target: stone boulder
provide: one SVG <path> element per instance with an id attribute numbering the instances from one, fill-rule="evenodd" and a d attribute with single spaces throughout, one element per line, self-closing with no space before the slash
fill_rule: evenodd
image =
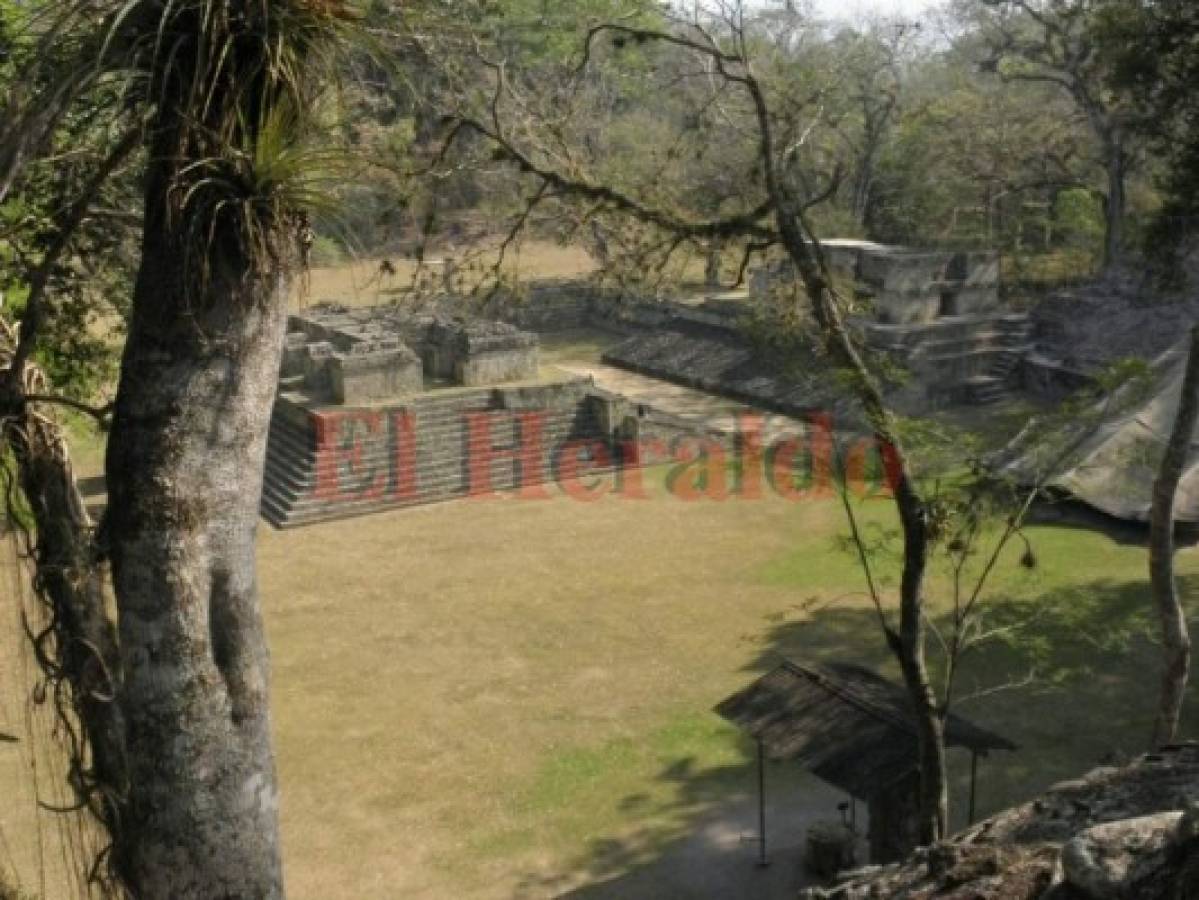
<path id="1" fill-rule="evenodd" d="M 901 863 L 846 873 L 833 885 L 800 891 L 800 900 L 864 900 L 868 898 L 962 900 L 1196 900 L 1199 890 L 1199 744 L 1182 744 L 1140 757 L 1128 766 L 1099 768 L 1079 779 L 1059 783 L 1032 801 L 997 814 L 931 848 L 921 848 Z"/>
<path id="2" fill-rule="evenodd" d="M 1179 881 L 1180 863 L 1195 855 L 1199 805 L 1192 804 L 1186 812 L 1166 812 L 1097 825 L 1087 829 L 1066 843 L 1062 850 L 1061 859 L 1064 881 L 1088 900 L 1138 900 L 1151 897 L 1167 898 L 1176 894 L 1170 883 Z"/>

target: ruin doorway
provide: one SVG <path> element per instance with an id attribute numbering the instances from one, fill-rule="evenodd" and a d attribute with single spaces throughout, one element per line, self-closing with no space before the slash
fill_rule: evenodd
<path id="1" fill-rule="evenodd" d="M 941 290 L 940 297 L 939 310 L 938 315 L 941 317 L 951 317 L 959 315 L 959 312 L 957 292 L 950 290 Z"/>

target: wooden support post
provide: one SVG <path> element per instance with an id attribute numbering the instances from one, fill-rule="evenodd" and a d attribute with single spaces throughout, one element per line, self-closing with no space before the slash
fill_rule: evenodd
<path id="1" fill-rule="evenodd" d="M 763 742 L 759 739 L 757 743 L 758 756 L 759 820 L 759 847 L 760 851 L 758 865 L 761 869 L 770 865 L 767 855 L 766 812 L 765 787 L 765 751 Z"/>
<path id="2" fill-rule="evenodd" d="M 976 791 L 977 771 L 978 755 L 977 751 L 972 751 L 971 756 L 971 764 L 970 785 L 968 815 L 968 820 L 967 825 L 973 824 L 975 819 L 976 799 Z"/>

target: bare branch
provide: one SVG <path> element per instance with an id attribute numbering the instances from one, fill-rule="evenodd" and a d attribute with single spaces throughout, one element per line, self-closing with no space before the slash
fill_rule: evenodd
<path id="1" fill-rule="evenodd" d="M 1026 688 L 1036 683 L 1036 670 L 1031 668 L 1027 675 L 1022 679 L 1006 682 L 984 689 L 969 693 L 958 699 L 957 706 L 961 706 L 991 696 L 1008 691 Z"/>
<path id="2" fill-rule="evenodd" d="M 666 211 L 648 206 L 615 189 L 578 178 L 572 178 L 540 165 L 497 132 L 474 119 L 458 119 L 456 124 L 476 132 L 492 141 L 502 155 L 515 164 L 520 171 L 535 176 L 561 194 L 580 197 L 630 215 L 637 219 L 688 238 L 728 238 L 739 236 L 775 241 L 777 234 L 761 222 L 773 212 L 773 203 L 769 198 L 748 212 L 733 216 L 703 221 L 690 221 Z"/>
<path id="3" fill-rule="evenodd" d="M 30 403 L 44 403 L 68 407 L 91 416 L 102 426 L 108 423 L 114 408 L 114 403 L 109 403 L 101 407 L 96 407 L 68 397 L 53 395 L 32 393 L 25 394 L 23 399 Z"/>

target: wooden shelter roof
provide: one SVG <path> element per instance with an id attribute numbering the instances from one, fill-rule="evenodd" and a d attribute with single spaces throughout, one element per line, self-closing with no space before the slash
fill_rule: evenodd
<path id="1" fill-rule="evenodd" d="M 784 661 L 781 665 L 720 703 L 714 711 L 761 742 L 770 758 L 796 760 L 819 777 L 864 801 L 918 767 L 917 732 L 906 689 L 863 667 L 847 663 L 806 664 Z M 981 756 L 992 750 L 1016 750 L 1016 745 L 951 713 L 945 724 L 946 746 L 967 748 Z"/>

